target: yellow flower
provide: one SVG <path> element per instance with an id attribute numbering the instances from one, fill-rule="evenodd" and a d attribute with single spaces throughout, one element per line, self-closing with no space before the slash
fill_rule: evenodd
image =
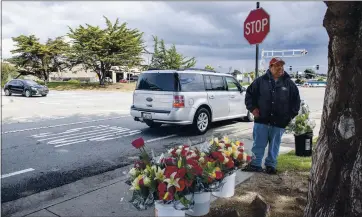
<path id="1" fill-rule="evenodd" d="M 205 157 L 206 155 L 203 151 L 200 155 L 201 157 Z"/>
<path id="2" fill-rule="evenodd" d="M 130 190 L 140 190 L 139 181 L 139 180 L 144 176 L 140 175 L 132 182 L 132 188 L 131 186 Z"/>
<path id="3" fill-rule="evenodd" d="M 236 145 L 232 145 L 232 147 L 231 147 L 233 152 L 237 151 L 237 147 L 238 148 Z"/>
<path id="4" fill-rule="evenodd" d="M 238 146 L 240 146 L 241 142 L 240 144 L 240 141 L 236 141 L 235 144 Z"/>
<path id="5" fill-rule="evenodd" d="M 225 137 L 224 135 L 223 140 L 225 144 L 229 144 L 229 139 L 226 135 Z"/>
<path id="6" fill-rule="evenodd" d="M 182 164 L 182 160 L 181 157 L 178 161 L 178 168 L 181 168 Z"/>

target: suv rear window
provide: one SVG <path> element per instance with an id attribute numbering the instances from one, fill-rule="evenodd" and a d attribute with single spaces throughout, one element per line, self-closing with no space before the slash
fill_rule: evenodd
<path id="1" fill-rule="evenodd" d="M 137 84 L 136 90 L 160 91 L 171 91 L 173 92 L 178 90 L 178 86 L 176 76 L 178 76 L 174 73 L 142 73 L 139 78 Z"/>

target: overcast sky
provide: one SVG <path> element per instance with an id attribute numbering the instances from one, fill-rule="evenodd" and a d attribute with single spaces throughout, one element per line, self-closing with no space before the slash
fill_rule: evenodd
<path id="1" fill-rule="evenodd" d="M 117 17 L 122 22 L 127 22 L 130 28 L 137 28 L 144 32 L 144 38 L 149 50 L 153 52 L 152 35 L 156 35 L 165 40 L 166 44 L 175 44 L 178 51 L 187 56 L 194 56 L 197 60 L 197 67 L 204 67 L 207 63 L 224 72 L 230 67 L 243 71 L 252 71 L 255 67 L 255 47 L 248 44 L 243 34 L 243 23 L 250 11 L 256 7 L 256 2 L 240 2 L 234 1 L 204 2 L 148 2 L 144 1 L 138 2 L 117 2 L 113 1 L 107 2 L 68 1 L 60 2 L 54 1 L 40 2 L 2 1 L 2 52 L 3 58 L 10 57 L 13 46 L 11 37 L 15 37 L 21 34 L 34 34 L 44 42 L 48 38 L 67 34 L 68 30 L 67 26 L 75 27 L 87 23 L 93 25 L 105 26 L 103 14 L 114 22 Z M 307 49 L 308 55 L 297 58 L 285 58 L 287 66 L 291 65 L 303 72 L 306 66 L 320 65 L 319 73 L 326 72 L 328 63 L 327 56 L 328 36 L 323 26 L 323 20 L 326 9 L 324 2 L 261 2 L 260 4 L 271 16 L 271 30 L 264 42 L 260 45 L 260 49 L 270 50 L 275 49 Z"/>

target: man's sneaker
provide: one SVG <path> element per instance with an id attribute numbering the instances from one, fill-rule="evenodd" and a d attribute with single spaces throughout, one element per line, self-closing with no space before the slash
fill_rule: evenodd
<path id="1" fill-rule="evenodd" d="M 266 166 L 266 168 L 265 172 L 269 174 L 277 174 L 277 171 L 274 167 L 270 166 Z"/>
<path id="2" fill-rule="evenodd" d="M 250 164 L 249 164 L 245 166 L 246 167 L 242 169 L 242 171 L 249 172 L 263 172 L 263 171 L 262 167 L 255 166 Z"/>

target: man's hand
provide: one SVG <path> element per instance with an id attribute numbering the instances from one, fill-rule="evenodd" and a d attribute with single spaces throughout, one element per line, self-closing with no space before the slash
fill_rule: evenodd
<path id="1" fill-rule="evenodd" d="M 256 107 L 252 112 L 252 113 L 254 116 L 254 117 L 258 118 L 260 116 L 259 111 L 258 107 L 257 109 Z"/>

